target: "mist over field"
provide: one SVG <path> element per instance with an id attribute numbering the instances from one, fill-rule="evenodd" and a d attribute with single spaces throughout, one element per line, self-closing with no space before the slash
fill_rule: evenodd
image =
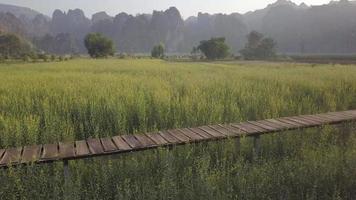
<path id="1" fill-rule="evenodd" d="M 321 5 L 312 6 L 302 3 L 297 4 L 287 0 L 279 0 L 262 9 L 244 13 L 233 12 L 232 14 L 216 14 L 200 12 L 192 16 L 183 18 L 180 11 L 175 7 L 167 8 L 163 11 L 155 11 L 144 14 L 131 15 L 123 12 L 112 15 L 99 11 L 91 16 L 86 16 L 82 8 L 67 10 L 55 10 L 51 16 L 47 16 L 30 9 L 4 5 L 0 5 L 0 30 L 13 32 L 23 35 L 30 40 L 39 48 L 47 52 L 60 54 L 81 53 L 86 53 L 83 42 L 84 36 L 90 32 L 98 32 L 112 39 L 118 51 L 124 53 L 148 53 L 155 44 L 163 42 L 168 53 L 190 53 L 193 47 L 201 41 L 214 37 L 225 37 L 232 50 L 236 54 L 243 48 L 246 41 L 246 35 L 254 29 L 274 39 L 278 45 L 278 52 L 284 54 L 350 54 L 356 52 L 356 2 L 344 0 L 332 2 Z M 239 8 L 245 5 L 240 3 Z"/>

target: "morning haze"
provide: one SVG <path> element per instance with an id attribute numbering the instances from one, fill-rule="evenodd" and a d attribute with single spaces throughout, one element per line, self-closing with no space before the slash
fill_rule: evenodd
<path id="1" fill-rule="evenodd" d="M 66 10 L 76 8 L 81 8 L 88 17 L 99 11 L 105 11 L 111 15 L 115 15 L 120 12 L 126 12 L 130 14 L 145 13 L 150 13 L 154 10 L 163 10 L 173 6 L 177 7 L 181 12 L 182 16 L 186 18 L 190 16 L 195 15 L 199 12 L 218 13 L 231 13 L 236 12 L 243 13 L 254 10 L 264 8 L 269 4 L 274 2 L 274 0 L 251 0 L 247 1 L 243 0 L 226 0 L 222 1 L 214 0 L 129 0 L 131 1 L 123 0 L 59 0 L 13 0 L 0 0 L 0 3 L 2 3 L 23 6 L 32 8 L 45 14 L 51 16 L 54 10 L 57 9 Z M 328 0 L 294 0 L 295 3 L 299 4 L 303 2 L 309 5 L 318 5 L 328 3 Z"/>

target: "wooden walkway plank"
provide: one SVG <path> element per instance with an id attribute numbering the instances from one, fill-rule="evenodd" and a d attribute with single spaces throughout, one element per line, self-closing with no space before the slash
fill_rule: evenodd
<path id="1" fill-rule="evenodd" d="M 319 123 L 314 121 L 305 119 L 299 116 L 294 116 L 296 117 L 289 117 L 296 121 L 298 121 L 306 123 L 306 127 L 310 127 L 312 126 L 319 125 Z"/>
<path id="2" fill-rule="evenodd" d="M 159 134 L 161 136 L 167 141 L 172 144 L 178 144 L 183 142 L 181 141 L 172 135 L 170 132 L 166 131 L 160 131 Z"/>
<path id="3" fill-rule="evenodd" d="M 41 156 L 41 160 L 48 161 L 52 161 L 57 160 L 59 155 L 58 150 L 58 144 L 46 144 L 44 145 L 43 146 L 43 151 Z"/>
<path id="4" fill-rule="evenodd" d="M 15 164 L 19 164 L 21 160 L 22 148 L 23 150 L 22 146 L 21 148 L 12 148 L 6 149 L 6 150 L 0 162 L 0 166 L 7 166 Z"/>
<path id="5" fill-rule="evenodd" d="M 102 145 L 105 152 L 113 152 L 118 150 L 118 149 L 115 145 L 111 138 L 102 138 L 101 139 L 100 138 Z"/>
<path id="6" fill-rule="evenodd" d="M 90 152 L 87 142 L 84 140 L 80 141 L 76 141 L 75 143 L 76 149 L 75 147 L 76 151 L 76 156 L 89 156 L 90 154 Z"/>
<path id="7" fill-rule="evenodd" d="M 124 135 L 122 136 L 121 136 L 132 149 L 137 149 L 145 147 L 132 135 Z"/>
<path id="8" fill-rule="evenodd" d="M 192 140 L 195 141 L 199 141 L 204 139 L 203 137 L 196 133 L 186 128 L 182 129 L 179 129 L 180 133 L 181 132 Z"/>
<path id="9" fill-rule="evenodd" d="M 41 149 L 42 149 L 42 145 L 34 145 L 32 146 L 25 146 L 23 150 L 21 161 L 21 163 L 29 163 L 37 161 L 40 159 Z"/>
<path id="10" fill-rule="evenodd" d="M 237 133 L 225 128 L 221 125 L 209 125 L 210 128 L 214 130 L 219 132 L 220 133 L 229 137 L 235 137 L 239 135 L 238 133 L 237 135 Z"/>
<path id="11" fill-rule="evenodd" d="M 172 134 L 171 135 L 175 137 L 182 142 L 187 143 L 191 142 L 192 140 L 177 129 L 173 130 L 169 130 L 168 132 Z"/>
<path id="12" fill-rule="evenodd" d="M 255 126 L 259 127 L 263 129 L 265 129 L 268 131 L 266 132 L 270 132 L 273 131 L 271 132 L 278 130 L 278 129 L 271 126 L 266 125 L 256 121 L 249 121 L 247 122 Z"/>
<path id="13" fill-rule="evenodd" d="M 286 118 L 281 118 L 283 119 L 291 121 L 297 123 L 301 125 L 301 127 L 303 127 L 307 126 L 307 127 L 311 126 L 311 124 L 307 122 L 297 119 L 296 119 L 292 117 L 284 117 Z"/>
<path id="14" fill-rule="evenodd" d="M 148 137 L 158 145 L 162 146 L 165 145 L 169 144 L 169 142 L 162 137 L 159 133 L 149 133 L 145 135 Z"/>
<path id="15" fill-rule="evenodd" d="M 205 140 L 209 140 L 212 139 L 213 136 L 202 130 L 197 128 L 188 128 L 189 130 L 199 135 L 205 139 Z"/>
<path id="16" fill-rule="evenodd" d="M 302 116 L 306 118 L 318 120 L 325 124 L 328 124 L 332 122 L 333 120 L 326 118 L 322 118 L 317 116 L 309 115 L 305 115 L 307 116 Z"/>
<path id="17" fill-rule="evenodd" d="M 59 157 L 62 159 L 74 158 L 75 156 L 75 152 L 74 143 L 70 142 L 68 143 L 64 143 L 60 142 L 59 145 Z"/>
<path id="18" fill-rule="evenodd" d="M 265 133 L 269 131 L 267 130 L 262 128 L 254 125 L 250 123 L 246 122 L 242 122 L 244 123 L 234 124 L 232 124 L 232 126 L 242 130 L 246 132 L 246 133 L 250 135 L 250 134 L 254 134 Z"/>
<path id="19" fill-rule="evenodd" d="M 91 154 L 95 155 L 98 154 L 103 154 L 105 152 L 100 140 L 101 139 L 93 139 L 89 139 L 88 138 L 87 143 L 89 147 L 89 151 L 90 149 Z"/>
<path id="20" fill-rule="evenodd" d="M 354 117 L 355 120 L 356 118 L 356 110 L 350 110 L 342 112 L 345 113 L 349 114 Z"/>
<path id="21" fill-rule="evenodd" d="M 278 125 L 284 128 L 284 130 L 288 130 L 292 129 L 297 128 L 297 126 L 290 124 L 275 120 L 276 119 L 268 119 L 263 121 L 266 123 L 268 123 Z"/>
<path id="22" fill-rule="evenodd" d="M 0 149 L 0 162 L 2 158 L 6 150 L 7 149 Z"/>
<path id="23" fill-rule="evenodd" d="M 338 117 L 326 114 L 320 114 L 315 116 L 319 117 L 324 118 L 331 120 L 330 124 L 331 123 L 336 123 L 344 121 Z"/>
<path id="24" fill-rule="evenodd" d="M 225 124 L 227 125 L 221 125 L 221 126 L 230 131 L 234 133 L 238 136 L 242 136 L 246 134 L 247 133 L 243 130 L 236 127 L 234 127 L 230 124 Z"/>
<path id="25" fill-rule="evenodd" d="M 349 118 L 350 117 L 355 117 L 353 114 L 345 112 L 330 112 L 326 114 L 329 114 L 339 116 L 337 115 L 341 116 L 344 116 Z"/>
<path id="26" fill-rule="evenodd" d="M 142 134 L 135 134 L 134 137 L 145 147 L 154 147 L 158 145 L 148 137 L 146 135 Z"/>
<path id="27" fill-rule="evenodd" d="M 227 137 L 227 136 L 221 133 L 220 133 L 217 131 L 213 129 L 208 126 L 203 126 L 201 127 L 197 127 L 200 129 L 211 135 L 212 135 L 212 137 L 218 138 L 222 138 Z"/>
<path id="28" fill-rule="evenodd" d="M 329 115 L 337 117 L 344 120 L 352 120 L 353 118 L 354 117 L 346 114 L 340 113 L 326 113 Z"/>
<path id="29" fill-rule="evenodd" d="M 113 139 L 113 140 L 115 144 L 121 152 L 122 151 L 128 151 L 133 149 L 123 140 L 121 136 L 116 136 L 111 138 Z"/>
<path id="30" fill-rule="evenodd" d="M 309 123 L 313 123 L 315 125 L 322 125 L 324 122 L 322 120 L 314 119 L 309 118 L 305 116 L 299 116 L 298 118 L 301 120 L 305 121 Z"/>
<path id="31" fill-rule="evenodd" d="M 283 123 L 286 123 L 291 125 L 295 127 L 293 128 L 299 129 L 297 128 L 301 128 L 305 125 L 304 124 L 298 123 L 294 121 L 289 120 L 284 118 L 279 118 L 275 120 L 279 121 Z"/>

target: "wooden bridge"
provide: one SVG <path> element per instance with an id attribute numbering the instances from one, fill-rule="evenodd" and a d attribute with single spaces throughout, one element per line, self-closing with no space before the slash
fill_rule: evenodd
<path id="1" fill-rule="evenodd" d="M 258 145 L 259 136 L 262 134 L 272 133 L 327 125 L 340 124 L 348 122 L 356 121 L 356 110 L 350 110 L 341 112 L 331 112 L 322 114 L 310 115 L 305 115 L 290 117 L 286 117 L 256 121 L 249 121 L 241 123 L 237 123 L 218 125 L 203 126 L 195 128 L 186 128 L 163 131 L 152 133 L 129 135 L 122 135 L 109 138 L 91 139 L 66 143 L 58 142 L 60 143 L 29 146 L 16 148 L 0 149 L 0 168 L 6 168 L 12 166 L 47 163 L 58 161 L 63 161 L 66 167 L 68 165 L 68 161 L 92 157 L 110 155 L 136 151 L 141 151 L 149 149 L 201 142 L 231 138 L 238 138 L 246 136 L 250 136 L 255 138 L 255 144 Z"/>

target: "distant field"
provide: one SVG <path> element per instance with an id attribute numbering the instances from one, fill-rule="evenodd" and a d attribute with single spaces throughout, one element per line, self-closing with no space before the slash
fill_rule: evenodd
<path id="1" fill-rule="evenodd" d="M 149 59 L 125 60 L 114 59 L 104 60 L 77 59 L 64 62 L 16 64 L 0 64 L 0 148 L 32 144 L 48 143 L 65 140 L 78 140 L 90 137 L 102 137 L 120 134 L 154 131 L 163 129 L 259 119 L 283 116 L 352 109 L 356 109 L 356 65 L 327 65 L 259 62 L 169 62 Z M 279 135 L 263 136 L 263 156 L 259 161 L 251 162 L 251 140 L 243 139 L 241 152 L 235 151 L 233 141 L 214 143 L 207 145 L 193 145 L 176 148 L 172 152 L 160 151 L 158 156 L 153 152 L 92 160 L 71 162 L 73 174 L 70 193 L 72 199 L 284 199 L 356 199 L 356 136 L 342 134 L 339 129 L 325 127 L 306 131 L 294 131 Z M 0 171 L 0 199 L 63 199 L 63 181 L 61 164 L 34 166 L 29 169 L 12 169 L 8 171 Z"/>

